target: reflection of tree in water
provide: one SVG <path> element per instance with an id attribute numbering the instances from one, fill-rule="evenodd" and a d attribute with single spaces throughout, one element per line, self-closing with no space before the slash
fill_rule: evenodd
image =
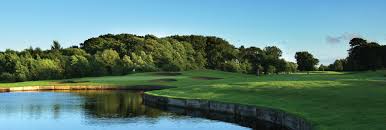
<path id="1" fill-rule="evenodd" d="M 166 119 L 173 122 L 174 119 L 177 123 L 179 120 L 188 121 L 193 124 L 198 124 L 202 122 L 207 123 L 208 121 L 201 120 L 200 118 L 204 118 L 219 121 L 234 123 L 243 126 L 261 130 L 283 130 L 271 125 L 267 125 L 263 124 L 263 127 L 259 127 L 260 123 L 255 120 L 242 119 L 238 116 L 214 112 L 185 109 L 176 107 L 158 106 L 154 104 L 143 105 L 142 96 L 140 92 L 124 91 L 58 91 L 54 93 L 34 93 L 30 95 L 24 94 L 16 94 L 19 98 L 4 99 L 0 98 L 0 102 L 4 102 L 0 107 L 0 116 L 8 114 L 20 113 L 28 115 L 28 118 L 39 119 L 43 117 L 47 114 L 51 115 L 53 119 L 60 119 L 67 114 L 78 116 L 79 113 L 85 117 L 85 123 L 95 126 L 100 125 L 104 126 L 109 125 L 142 124 L 155 124 L 160 123 L 161 120 Z"/>
<path id="2" fill-rule="evenodd" d="M 26 107 L 29 114 L 29 117 L 36 119 L 38 119 L 42 116 L 43 110 L 43 108 L 41 104 L 30 104 Z"/>
<path id="3" fill-rule="evenodd" d="M 53 118 L 55 119 L 59 119 L 60 117 L 60 110 L 61 108 L 59 104 L 56 104 L 52 106 L 52 110 L 51 110 L 53 113 Z"/>
<path id="4" fill-rule="evenodd" d="M 140 92 L 121 91 L 90 91 L 86 92 L 82 92 L 77 94 L 85 98 L 84 107 L 87 116 L 94 118 L 129 118 L 145 116 L 148 118 L 154 117 L 154 118 L 158 117 L 164 113 L 159 110 L 147 107 L 142 104 L 142 97 Z"/>

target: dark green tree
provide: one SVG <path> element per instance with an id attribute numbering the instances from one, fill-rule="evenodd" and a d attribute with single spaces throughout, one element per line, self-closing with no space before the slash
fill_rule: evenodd
<path id="1" fill-rule="evenodd" d="M 262 62 L 261 62 L 264 69 L 264 73 L 267 74 L 271 73 L 273 69 L 274 71 L 275 69 L 274 73 L 279 73 L 277 72 L 281 71 L 285 69 L 276 69 L 279 68 L 285 68 L 282 66 L 285 66 L 283 62 L 281 61 L 280 57 L 282 56 L 282 52 L 278 47 L 274 46 L 267 46 L 269 47 L 265 47 L 263 51 L 262 58 L 263 59 Z"/>
<path id="2" fill-rule="evenodd" d="M 57 41 L 53 41 L 53 43 L 51 47 L 51 50 L 61 50 L 62 48 L 59 42 Z"/>
<path id="3" fill-rule="evenodd" d="M 361 38 L 355 38 L 350 41 L 350 46 L 348 60 L 349 68 L 346 69 L 357 70 L 375 70 L 383 68 L 383 59 L 384 55 L 381 54 L 385 53 L 382 50 L 382 45 L 381 47 L 378 43 L 372 42 L 368 43 L 367 41 Z"/>
<path id="4" fill-rule="evenodd" d="M 259 49 L 261 48 L 254 47 L 244 48 L 243 46 L 239 48 L 239 57 L 241 60 L 241 61 L 250 63 L 252 68 L 251 68 L 249 73 L 258 75 L 258 74 L 262 72 L 263 68 L 261 65 L 262 65 L 263 57 L 263 50 Z"/>
<path id="5" fill-rule="evenodd" d="M 287 68 L 286 72 L 290 73 L 294 73 L 297 72 L 297 67 L 299 66 L 295 63 L 291 62 L 287 62 Z"/>
<path id="6" fill-rule="evenodd" d="M 329 66 L 331 67 L 328 67 L 331 69 L 329 70 L 338 71 L 343 71 L 344 69 L 345 60 L 343 59 L 338 59 L 340 60 L 335 60 L 333 64 Z"/>
<path id="7" fill-rule="evenodd" d="M 322 64 L 321 64 L 318 69 L 318 71 L 326 71 L 330 70 L 329 67 Z"/>
<path id="8" fill-rule="evenodd" d="M 297 61 L 298 66 L 298 70 L 303 71 L 311 71 L 315 70 L 315 64 L 316 66 L 319 62 L 319 60 L 315 58 L 314 57 L 312 54 L 306 51 L 302 51 L 304 52 L 296 52 L 295 57 L 295 58 Z"/>

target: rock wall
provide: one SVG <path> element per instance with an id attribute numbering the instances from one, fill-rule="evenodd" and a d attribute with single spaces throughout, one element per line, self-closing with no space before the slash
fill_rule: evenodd
<path id="1" fill-rule="evenodd" d="M 253 118 L 257 120 L 261 120 L 270 122 L 279 125 L 281 125 L 293 130 L 312 130 L 312 125 L 305 120 L 295 115 L 287 113 L 283 111 L 274 109 L 245 105 L 229 103 L 225 103 L 221 102 L 204 100 L 194 99 L 186 99 L 170 98 L 145 94 L 144 93 L 143 99 L 145 104 L 166 105 L 184 108 L 195 109 L 226 113 L 230 115 L 237 115 L 243 117 L 249 118 Z"/>
<path id="2" fill-rule="evenodd" d="M 0 88 L 0 92 L 9 92 L 9 88 Z"/>

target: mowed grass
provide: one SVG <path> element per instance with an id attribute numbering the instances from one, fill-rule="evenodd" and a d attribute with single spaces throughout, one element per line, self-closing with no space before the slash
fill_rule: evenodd
<path id="1" fill-rule="evenodd" d="M 62 81 L 44 81 L 13 83 L 1 83 L 0 87 L 30 86 L 39 85 L 57 85 L 58 83 L 62 85 L 107 85 L 125 87 L 137 85 L 158 85 L 175 86 L 175 88 L 146 92 L 149 94 L 179 98 L 200 99 L 204 99 L 235 103 L 254 105 L 280 109 L 297 115 L 303 117 L 313 123 L 316 129 L 325 130 L 340 130 L 344 129 L 351 130 L 378 130 L 386 129 L 386 71 L 368 72 L 354 72 L 350 73 L 338 72 L 312 72 L 309 74 L 301 73 L 286 75 L 271 75 L 258 77 L 250 75 L 209 70 L 201 71 L 189 71 L 177 76 L 163 76 L 152 73 L 141 73 L 122 76 L 96 77 L 89 78 L 69 79 L 73 81 L 89 81 L 81 83 L 59 83 Z M 223 78 L 216 80 L 202 80 L 191 77 L 210 77 Z M 178 81 L 172 82 L 153 82 L 157 79 L 175 79 Z"/>

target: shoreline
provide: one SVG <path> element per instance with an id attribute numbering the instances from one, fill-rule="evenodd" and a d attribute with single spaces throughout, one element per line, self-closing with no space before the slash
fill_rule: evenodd
<path id="1" fill-rule="evenodd" d="M 276 109 L 247 105 L 206 100 L 194 99 L 168 98 L 168 97 L 151 95 L 144 92 L 143 96 L 143 100 L 145 104 L 151 103 L 155 105 L 160 105 L 177 107 L 189 109 L 205 110 L 208 111 L 219 112 L 227 114 L 235 115 L 253 118 L 257 120 L 260 120 L 287 127 L 294 130 L 313 130 L 312 124 L 302 118 L 284 111 Z M 146 91 L 166 89 L 171 88 L 170 86 L 150 85 L 138 85 L 134 86 L 125 87 L 115 86 L 30 86 L 20 87 L 0 88 L 0 92 L 15 92 L 38 91 L 63 90 L 142 90 Z"/>
<path id="2" fill-rule="evenodd" d="M 309 122 L 304 119 L 300 117 L 281 110 L 270 108 L 261 107 L 249 105 L 245 105 L 232 103 L 227 103 L 223 102 L 206 100 L 196 99 L 190 99 L 172 98 L 161 96 L 157 96 L 144 93 L 143 98 L 145 104 L 151 103 L 157 105 L 178 107 L 188 109 L 195 109 L 209 111 L 218 112 L 235 115 L 247 117 L 251 117 L 257 120 L 267 121 L 275 124 L 287 127 L 293 130 L 313 130 L 313 126 Z"/>
<path id="3" fill-rule="evenodd" d="M 84 85 L 86 86 L 34 86 L 16 87 L 8 87 L 0 88 L 0 92 L 14 92 L 33 91 L 38 91 L 57 90 L 145 90 L 143 91 L 157 90 L 169 88 L 173 88 L 171 86 L 153 85 L 137 85 L 124 87 L 122 86 L 88 86 Z"/>

